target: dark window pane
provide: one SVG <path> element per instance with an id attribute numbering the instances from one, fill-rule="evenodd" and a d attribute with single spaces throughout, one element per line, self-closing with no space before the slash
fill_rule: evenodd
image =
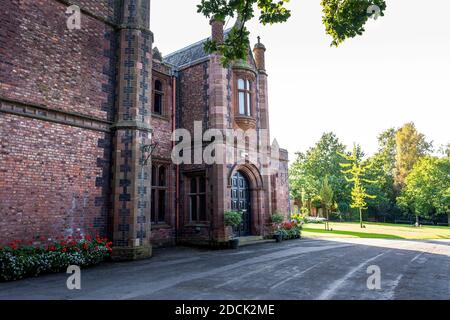
<path id="1" fill-rule="evenodd" d="M 204 193 L 206 190 L 206 186 L 205 179 L 204 177 L 200 177 L 199 180 L 199 191 L 200 193 Z"/>
<path id="2" fill-rule="evenodd" d="M 158 207 L 159 205 L 158 212 L 158 222 L 161 223 L 165 222 L 165 211 L 166 195 L 166 191 L 164 190 L 159 190 Z"/>
<path id="3" fill-rule="evenodd" d="M 206 199 L 205 195 L 200 195 L 199 198 L 200 203 L 199 204 L 199 213 L 200 219 L 201 221 L 205 221 L 207 220 L 206 215 Z"/>
<path id="4" fill-rule="evenodd" d="M 158 91 L 162 91 L 162 85 L 161 81 L 157 80 L 155 82 L 155 90 Z"/>
<path id="5" fill-rule="evenodd" d="M 159 169 L 159 186 L 166 186 L 166 171 L 165 167 L 161 166 Z"/>
<path id="6" fill-rule="evenodd" d="M 151 178 L 152 182 L 152 186 L 156 186 L 157 178 L 156 174 L 157 170 L 156 166 L 154 164 L 152 167 Z"/>
<path id="7" fill-rule="evenodd" d="M 197 221 L 197 196 L 190 196 L 190 211 L 191 221 Z"/>
<path id="8" fill-rule="evenodd" d="M 155 93 L 154 99 L 154 103 L 153 112 L 157 114 L 162 114 L 162 103 L 163 99 L 162 94 L 158 93 Z"/>
<path id="9" fill-rule="evenodd" d="M 197 193 L 197 179 L 195 178 L 191 178 L 190 194 L 191 193 Z"/>
<path id="10" fill-rule="evenodd" d="M 151 221 L 153 222 L 157 221 L 155 219 L 155 214 L 156 210 L 155 205 L 155 194 L 156 190 L 152 189 L 151 192 Z"/>

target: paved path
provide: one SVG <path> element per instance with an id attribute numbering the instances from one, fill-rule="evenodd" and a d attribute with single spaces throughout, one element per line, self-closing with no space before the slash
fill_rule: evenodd
<path id="1" fill-rule="evenodd" d="M 221 299 L 404 299 L 450 299 L 450 241 L 420 241 L 369 239 L 309 239 L 286 241 L 280 244 L 270 243 L 244 247 L 237 250 L 213 251 L 188 248 L 173 248 L 156 250 L 153 259 L 123 263 L 108 263 L 92 268 L 82 270 L 82 290 L 70 292 L 66 287 L 67 274 L 61 273 L 9 283 L 0 283 L 0 299 Z M 371 290 L 367 289 L 367 268 L 372 265 L 379 266 L 381 273 L 381 290 Z"/>

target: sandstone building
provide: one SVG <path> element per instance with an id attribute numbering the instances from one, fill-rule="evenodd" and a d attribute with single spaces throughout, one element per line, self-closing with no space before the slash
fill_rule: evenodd
<path id="1" fill-rule="evenodd" d="M 184 243 L 219 245 L 230 238 L 229 230 L 224 226 L 224 211 L 234 209 L 244 211 L 244 223 L 236 232 L 242 235 L 267 235 L 272 212 L 288 213 L 287 152 L 280 148 L 276 160 L 269 139 L 263 139 L 259 132 L 269 132 L 267 73 L 265 69 L 265 46 L 258 42 L 246 61 L 239 61 L 226 68 L 221 65 L 219 56 L 204 53 L 202 41 L 164 57 L 153 46 L 153 35 L 150 29 L 150 0 L 3 0 L 0 15 L 0 244 L 17 239 L 32 241 L 70 235 L 76 233 L 108 236 L 114 243 L 113 256 L 118 259 L 133 259 L 151 255 L 151 247 Z M 185 129 L 194 135 L 199 125 L 202 133 L 210 129 L 255 129 L 258 133 L 255 151 L 271 158 L 271 164 L 249 161 L 244 151 L 244 161 L 218 164 L 175 164 L 171 156 L 175 143 L 171 134 L 177 129 Z M 81 8 L 81 29 L 73 29 L 68 26 L 72 13 L 71 4 Z M 211 21 L 212 37 L 220 42 L 225 35 L 222 21 Z M 278 168 L 269 174 L 262 172 L 274 163 Z M 199 143 L 203 151 L 206 143 L 193 141 L 194 148 Z M 241 152 L 236 146 L 232 152 Z"/>

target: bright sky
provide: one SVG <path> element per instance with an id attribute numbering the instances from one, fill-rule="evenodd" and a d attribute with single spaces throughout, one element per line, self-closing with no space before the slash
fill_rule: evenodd
<path id="1" fill-rule="evenodd" d="M 412 120 L 418 129 L 434 142 L 435 147 L 450 142 L 450 27 L 448 16 L 450 9 L 450 0 L 386 0 L 388 6 L 385 16 L 370 20 L 363 36 L 347 40 L 340 48 L 329 47 L 331 40 L 325 33 L 321 20 L 321 8 L 319 0 L 292 0 L 289 6 L 293 15 L 287 23 L 264 27 L 259 25 L 256 18 L 249 26 L 253 46 L 259 34 L 266 47 L 266 68 L 269 75 L 269 107 L 272 137 L 277 139 L 281 147 L 287 148 L 293 161 L 295 152 L 305 150 L 316 142 L 324 131 L 334 131 L 343 142 L 350 146 L 355 142 L 361 144 L 367 155 L 377 150 L 376 136 L 382 131 L 390 127 L 397 127 Z M 155 35 L 155 44 L 164 55 L 209 36 L 210 28 L 208 20 L 196 12 L 196 6 L 201 0 L 152 0 L 151 28 Z"/>

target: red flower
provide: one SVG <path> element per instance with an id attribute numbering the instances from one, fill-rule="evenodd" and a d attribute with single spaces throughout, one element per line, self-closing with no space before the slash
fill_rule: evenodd
<path id="1" fill-rule="evenodd" d="M 92 241 L 92 237 L 89 235 L 87 235 L 86 238 L 87 241 Z"/>
<path id="2" fill-rule="evenodd" d="M 65 246 L 62 250 L 62 252 L 66 252 L 67 250 L 67 248 Z"/>
<path id="3" fill-rule="evenodd" d="M 86 251 L 89 247 L 88 243 L 84 243 L 83 247 Z"/>

